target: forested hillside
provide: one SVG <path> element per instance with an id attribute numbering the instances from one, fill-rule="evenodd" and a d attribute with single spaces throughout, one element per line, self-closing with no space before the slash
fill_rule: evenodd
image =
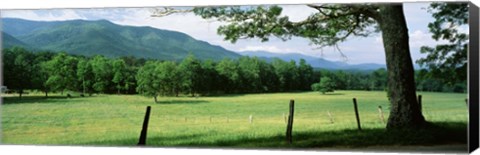
<path id="1" fill-rule="evenodd" d="M 238 58 L 240 55 L 216 45 L 212 45 L 206 42 L 195 39 L 186 34 L 179 32 L 158 29 L 150 27 L 139 27 L 118 25 L 106 20 L 91 21 L 79 20 L 45 22 L 24 20 L 20 19 L 6 18 L 2 20 L 3 31 L 9 42 L 4 42 L 6 48 L 14 46 L 30 47 L 38 51 L 44 50 L 55 51 L 64 51 L 70 54 L 89 56 L 98 55 L 103 55 L 107 57 L 114 58 L 125 56 L 133 56 L 139 58 L 150 58 L 164 60 L 181 60 L 191 53 L 202 60 L 209 59 L 219 60 L 223 58 Z"/>

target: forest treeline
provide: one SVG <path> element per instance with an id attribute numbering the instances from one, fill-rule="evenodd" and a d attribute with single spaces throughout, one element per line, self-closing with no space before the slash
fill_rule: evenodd
<path id="1" fill-rule="evenodd" d="M 387 73 L 385 69 L 380 69 L 372 71 L 337 71 L 314 69 L 302 59 L 298 62 L 273 59 L 270 63 L 258 57 L 249 57 L 245 56 L 238 59 L 225 58 L 219 61 L 207 60 L 200 60 L 191 55 L 180 61 L 170 61 L 147 59 L 131 57 L 109 58 L 99 55 L 91 57 L 65 54 L 65 52 L 56 53 L 50 52 L 32 52 L 20 47 L 14 47 L 3 50 L 3 85 L 21 95 L 27 90 L 36 90 L 44 92 L 46 97 L 51 92 L 57 92 L 72 91 L 79 92 L 83 95 L 91 95 L 96 93 L 119 94 L 141 94 L 152 97 L 160 96 L 197 95 L 210 95 L 242 93 L 290 92 L 295 91 L 308 91 L 312 89 L 312 84 L 317 83 L 324 77 L 330 78 L 335 84 L 335 90 L 386 90 L 387 80 Z M 421 70 L 416 72 L 417 89 L 423 91 L 435 91 L 464 92 L 466 88 L 466 82 L 451 84 L 446 84 L 427 76 L 422 76 L 426 70 Z"/>

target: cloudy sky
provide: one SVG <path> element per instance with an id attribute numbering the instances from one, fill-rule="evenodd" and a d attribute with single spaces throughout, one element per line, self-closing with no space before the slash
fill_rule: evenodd
<path id="1" fill-rule="evenodd" d="M 164 17 L 151 17 L 152 12 L 152 8 L 106 8 L 100 9 L 61 9 L 39 10 L 1 10 L 1 17 L 23 18 L 23 19 L 47 21 L 68 20 L 76 19 L 93 20 L 106 19 L 116 24 L 138 26 L 149 26 L 161 29 L 165 29 L 183 32 L 197 39 L 205 41 L 215 45 L 219 45 L 227 49 L 234 51 L 254 51 L 259 50 L 280 53 L 301 53 L 307 55 L 318 57 L 334 61 L 345 61 L 350 64 L 367 63 L 374 63 L 385 64 L 385 59 L 382 41 L 379 33 L 367 38 L 351 38 L 344 43 L 338 44 L 341 50 L 347 57 L 347 61 L 336 51 L 332 48 L 327 48 L 319 49 L 314 46 L 310 45 L 308 40 L 301 38 L 294 38 L 285 42 L 273 37 L 269 42 L 261 42 L 257 39 L 239 40 L 234 44 L 223 40 L 222 36 L 217 35 L 216 31 L 217 27 L 223 23 L 205 20 L 191 13 L 183 14 L 176 14 Z M 404 9 L 409 31 L 411 53 L 414 61 L 423 56 L 419 51 L 420 47 L 426 45 L 433 46 L 437 43 L 430 36 L 427 26 L 433 19 L 426 9 L 430 3 L 404 3 Z M 316 13 L 316 11 L 304 5 L 285 5 L 282 14 L 288 16 L 293 21 L 299 21 L 311 14 Z M 461 31 L 468 31 L 467 27 Z"/>

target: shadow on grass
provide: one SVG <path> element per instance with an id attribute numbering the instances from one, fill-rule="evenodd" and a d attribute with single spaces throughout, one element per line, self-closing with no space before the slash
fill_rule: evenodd
<path id="1" fill-rule="evenodd" d="M 209 94 L 204 96 L 205 97 L 241 97 L 249 94 Z"/>
<path id="2" fill-rule="evenodd" d="M 248 95 L 269 95 L 282 94 L 286 93 L 291 94 L 299 94 L 311 92 L 312 91 L 288 91 L 284 92 L 267 92 L 259 93 L 261 92 L 253 93 L 255 92 L 249 93 L 229 93 L 211 94 L 205 95 L 205 97 L 242 97 Z M 342 93 L 331 93 L 334 95 L 345 95 Z"/>
<path id="3" fill-rule="evenodd" d="M 3 97 L 2 96 L 3 100 L 2 104 L 17 104 L 36 103 L 66 103 L 64 102 L 70 99 L 83 98 L 90 98 L 94 96 L 84 97 L 69 97 L 71 98 L 64 96 L 51 96 L 47 97 L 43 96 L 22 96 L 22 98 L 20 98 L 17 96 L 6 96 L 8 97 Z M 79 100 L 74 100 L 79 102 L 81 101 Z M 70 102 L 72 101 L 67 101 Z"/>
<path id="4" fill-rule="evenodd" d="M 285 135 L 281 134 L 275 136 L 263 137 L 235 137 L 219 140 L 201 140 L 208 138 L 208 134 L 199 134 L 183 136 L 151 135 L 147 135 L 147 146 L 155 147 L 159 146 L 164 147 L 184 147 L 207 148 L 231 148 L 266 149 L 297 149 L 348 148 L 352 149 L 359 148 L 364 148 L 372 146 L 381 148 L 383 147 L 388 148 L 392 146 L 415 146 L 428 146 L 449 145 L 453 144 L 462 146 L 467 144 L 467 123 L 445 122 L 436 123 L 424 129 L 412 130 L 406 130 L 388 131 L 384 129 L 363 129 L 362 131 L 354 130 L 325 131 L 311 132 L 293 132 L 293 144 L 286 143 Z M 101 141 L 91 142 L 85 145 L 128 146 L 135 146 L 139 139 L 121 139 L 123 140 Z M 466 146 L 464 150 L 453 150 L 451 151 L 466 152 Z"/>
<path id="5" fill-rule="evenodd" d="M 205 134 L 191 134 L 193 135 L 173 136 L 153 136 L 151 137 L 147 136 L 147 144 L 155 142 L 155 145 L 146 145 L 149 146 L 173 146 L 171 145 L 167 145 L 173 141 L 192 140 L 200 138 L 206 136 Z M 123 139 L 119 140 L 111 140 L 97 141 L 85 143 L 84 145 L 88 145 L 109 146 L 136 146 L 139 141 L 139 139 Z M 186 145 L 189 146 L 194 146 L 195 144 L 191 145 Z M 179 144 L 185 144 L 183 143 L 179 142 L 181 143 Z M 183 145 L 178 145 L 181 146 Z"/>
<path id="6" fill-rule="evenodd" d="M 172 100 L 158 101 L 155 103 L 162 104 L 196 104 L 203 103 L 207 103 L 210 101 L 202 100 L 195 99 L 197 100 Z"/>
<path id="7" fill-rule="evenodd" d="M 343 93 L 324 93 L 326 94 L 321 94 L 324 95 L 346 95 Z"/>

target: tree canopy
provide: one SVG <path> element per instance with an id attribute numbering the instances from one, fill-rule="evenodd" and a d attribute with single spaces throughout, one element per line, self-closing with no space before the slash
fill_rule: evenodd
<path id="1" fill-rule="evenodd" d="M 428 24 L 428 26 L 434 40 L 439 41 L 446 41 L 434 47 L 425 46 L 421 47 L 421 53 L 426 54 L 426 57 L 420 59 L 416 62 L 428 68 L 428 72 L 424 72 L 426 77 L 432 79 L 437 79 L 441 82 L 446 83 L 449 85 L 453 85 L 459 82 L 465 82 L 467 75 L 467 60 L 468 38 L 468 34 L 460 31 L 460 27 L 468 25 L 468 3 L 432 3 L 429 8 L 429 11 L 436 20 Z"/>
<path id="2" fill-rule="evenodd" d="M 334 92 L 335 86 L 335 82 L 331 79 L 328 77 L 322 77 L 319 83 L 316 83 L 312 84 L 312 90 L 322 92 L 320 93 L 325 94 L 327 92 Z"/>
<path id="3" fill-rule="evenodd" d="M 226 22 L 226 24 L 221 26 L 217 29 L 218 34 L 223 35 L 225 40 L 235 43 L 238 39 L 253 38 L 258 38 L 262 41 L 268 41 L 270 37 L 276 37 L 284 40 L 288 40 L 295 36 L 309 39 L 313 45 L 322 47 L 329 46 L 334 46 L 338 48 L 337 44 L 344 41 L 351 36 L 368 36 L 374 32 L 381 32 L 384 46 L 387 65 L 388 77 L 388 95 L 392 106 L 387 124 L 387 128 L 397 129 L 400 128 L 415 128 L 425 126 L 425 120 L 419 108 L 416 98 L 414 74 L 412 60 L 410 55 L 408 38 L 408 29 L 403 10 L 403 4 L 378 4 L 309 4 L 308 6 L 317 10 L 318 12 L 311 15 L 302 21 L 296 22 L 290 21 L 288 17 L 281 14 L 282 8 L 276 5 L 266 6 L 231 6 L 209 7 L 196 7 L 192 11 L 203 18 L 216 20 Z M 156 12 L 153 16 L 160 16 L 167 15 L 171 12 L 176 12 L 171 9 Z"/>

